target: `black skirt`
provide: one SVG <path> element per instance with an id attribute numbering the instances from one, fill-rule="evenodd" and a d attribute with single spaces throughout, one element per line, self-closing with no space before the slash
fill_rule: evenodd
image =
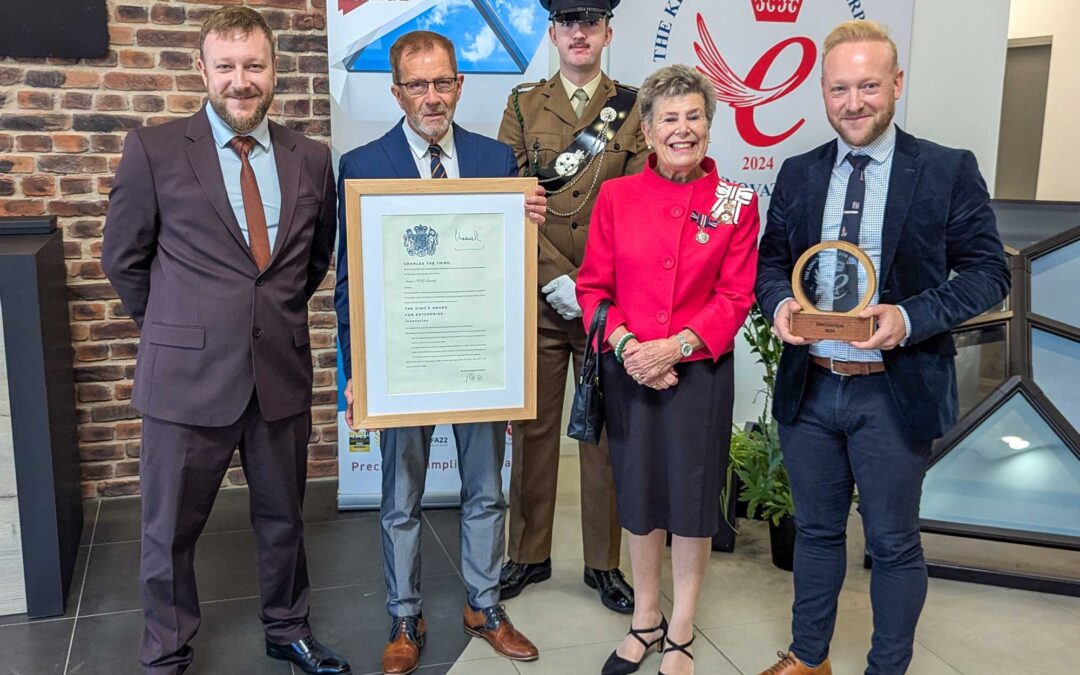
<path id="1" fill-rule="evenodd" d="M 613 468 L 620 525 L 635 535 L 645 535 L 655 529 L 662 529 L 683 537 L 713 537 L 720 527 L 720 493 L 728 463 L 733 405 L 734 381 L 733 358 L 731 352 L 717 361 L 703 360 L 677 364 L 678 384 L 666 390 L 658 391 L 636 383 L 609 351 L 601 359 L 607 435 Z"/>

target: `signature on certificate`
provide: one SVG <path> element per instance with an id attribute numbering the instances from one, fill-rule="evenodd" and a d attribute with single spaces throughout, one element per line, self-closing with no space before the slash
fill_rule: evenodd
<path id="1" fill-rule="evenodd" d="M 484 382 L 485 378 L 483 373 L 475 372 L 466 373 L 466 383 L 477 383 Z"/>
<path id="2" fill-rule="evenodd" d="M 455 229 L 454 244 L 455 250 L 479 250 L 484 249 L 486 245 L 477 230 L 467 231 Z"/>

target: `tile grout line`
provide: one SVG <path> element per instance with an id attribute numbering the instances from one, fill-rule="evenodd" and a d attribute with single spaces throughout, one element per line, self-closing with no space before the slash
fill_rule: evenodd
<path id="1" fill-rule="evenodd" d="M 305 532 L 309 527 L 314 526 L 333 524 L 344 522 L 357 521 L 362 521 L 367 519 L 371 516 L 363 515 L 339 520 L 304 521 Z M 200 540 L 204 537 L 210 537 L 218 535 L 233 534 L 249 532 L 253 532 L 253 528 L 247 527 L 247 528 L 222 530 L 220 531 L 204 531 L 200 536 Z M 102 542 L 98 546 L 109 546 L 113 545 L 139 543 L 142 539 L 123 539 L 114 541 Z"/>
<path id="2" fill-rule="evenodd" d="M 1042 599 L 1067 613 L 1080 618 L 1080 612 L 1064 604 L 1057 602 L 1054 598 L 1059 596 L 1043 593 L 1042 595 Z M 1072 596 L 1064 596 L 1068 598 Z M 1046 597 L 1051 596 L 1053 597 Z"/>
<path id="3" fill-rule="evenodd" d="M 260 595 L 250 595 L 199 601 L 200 606 L 205 605 L 260 599 Z M 119 615 L 142 611 L 141 608 L 126 609 L 100 612 L 79 616 L 84 619 Z M 346 584 L 314 588 L 309 589 L 313 592 L 330 591 L 361 587 L 367 585 L 368 581 L 364 583 Z M 13 624 L 5 624 L 3 627 L 33 623 L 35 624 L 67 620 L 65 617 L 59 617 L 30 622 L 31 621 Z M 451 577 L 460 578 L 456 572 L 426 577 L 430 580 Z"/>
<path id="4" fill-rule="evenodd" d="M 916 637 L 914 642 L 922 647 L 937 658 L 947 666 L 955 671 L 959 675 L 963 675 L 963 672 L 956 666 L 947 660 Z"/>
<path id="5" fill-rule="evenodd" d="M 695 628 L 697 634 L 701 635 L 708 644 L 713 647 L 732 668 L 741 675 L 745 675 L 741 669 L 737 666 L 734 663 L 718 645 L 701 629 L 695 624 L 694 628 Z"/>
<path id="6" fill-rule="evenodd" d="M 422 516 L 427 525 L 447 559 L 451 562 L 452 567 L 463 584 L 464 580 L 462 572 L 459 567 L 459 561 L 455 561 L 450 555 L 447 548 L 443 543 L 441 538 L 436 530 L 428 518 L 426 513 L 422 512 Z"/>
<path id="7" fill-rule="evenodd" d="M 67 675 L 78 621 L 90 563 L 101 509 L 101 502 L 99 498 L 94 518 L 94 524 L 91 533 L 90 540 L 88 545 L 87 558 L 84 568 L 84 572 L 82 581 L 80 585 L 79 596 L 76 606 L 74 619 L 63 671 L 63 675 Z"/>

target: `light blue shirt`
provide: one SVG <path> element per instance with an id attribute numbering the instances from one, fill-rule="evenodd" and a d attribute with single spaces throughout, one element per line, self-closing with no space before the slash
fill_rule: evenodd
<path id="1" fill-rule="evenodd" d="M 254 138 L 256 142 L 249 154 L 249 160 L 255 175 L 263 205 L 267 225 L 270 250 L 274 248 L 280 218 L 281 196 L 279 180 L 269 128 L 269 121 L 264 117 L 260 124 L 246 135 Z M 230 145 L 230 141 L 238 134 L 215 113 L 210 105 L 206 105 L 205 110 L 209 120 L 229 200 L 246 242 L 250 245 L 249 235 L 243 202 L 240 178 L 242 163 L 239 156 Z"/>
<path id="2" fill-rule="evenodd" d="M 849 153 L 864 154 L 870 157 L 864 176 L 866 185 L 859 231 L 858 246 L 870 257 L 879 283 L 870 301 L 871 305 L 878 304 L 881 281 L 882 229 L 896 139 L 896 129 L 891 124 L 882 135 L 862 148 L 856 149 L 849 146 L 841 139 L 837 138 L 837 152 L 831 176 L 822 221 L 821 242 L 839 240 L 848 180 L 854 168 L 845 160 Z M 840 361 L 882 361 L 880 350 L 857 349 L 845 342 L 834 340 L 824 340 L 810 347 L 810 354 Z M 835 258 L 822 257 L 819 280 L 827 286 L 834 277 Z M 860 298 L 867 291 L 868 282 L 865 274 L 860 268 L 858 282 Z M 906 309 L 897 305 L 903 319 L 907 336 L 911 335 L 911 325 Z M 830 288 L 822 287 L 825 297 L 831 297 Z M 787 299 L 777 305 L 777 312 Z M 901 345 L 906 343 L 906 336 Z"/>

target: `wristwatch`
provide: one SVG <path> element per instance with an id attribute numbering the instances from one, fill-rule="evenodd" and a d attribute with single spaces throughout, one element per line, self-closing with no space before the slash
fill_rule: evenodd
<path id="1" fill-rule="evenodd" d="M 683 358 L 687 358 L 691 356 L 694 350 L 690 343 L 679 333 L 674 336 L 680 344 L 680 353 Z"/>

